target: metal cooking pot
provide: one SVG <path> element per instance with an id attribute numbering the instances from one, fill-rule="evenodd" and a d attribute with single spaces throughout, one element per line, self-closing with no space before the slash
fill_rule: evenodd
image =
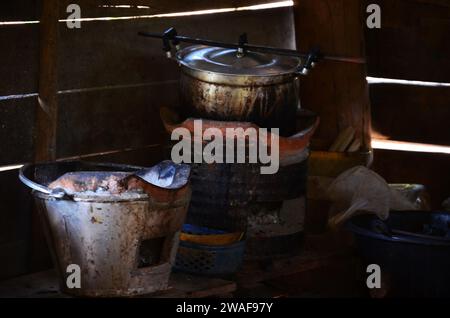
<path id="1" fill-rule="evenodd" d="M 188 47 L 177 52 L 176 57 L 181 67 L 181 98 L 184 109 L 185 115 L 216 120 L 253 122 L 262 127 L 273 128 L 282 128 L 281 133 L 285 135 L 293 132 L 295 128 L 295 115 L 299 105 L 298 82 L 300 58 L 290 56 L 274 55 L 266 53 L 250 52 L 241 53 L 239 49 L 214 47 L 198 45 Z"/>
<path id="2" fill-rule="evenodd" d="M 172 46 L 176 47 L 176 58 L 181 67 L 181 99 L 185 117 L 197 117 L 214 120 L 251 122 L 265 128 L 280 128 L 281 136 L 288 136 L 295 132 L 295 123 L 296 111 L 299 107 L 298 80 L 298 75 L 306 75 L 313 66 L 324 56 L 318 49 L 313 49 L 307 54 L 293 50 L 262 46 L 249 45 L 246 33 L 240 35 L 237 44 L 212 41 L 205 39 L 193 38 L 179 35 L 172 26 L 162 34 L 139 32 L 138 34 L 145 37 L 161 39 L 163 44 L 163 49 L 168 57 L 172 58 Z M 328 56 L 327 59 L 346 61 L 355 59 Z M 180 43 L 188 43 L 194 45 L 180 50 Z"/>

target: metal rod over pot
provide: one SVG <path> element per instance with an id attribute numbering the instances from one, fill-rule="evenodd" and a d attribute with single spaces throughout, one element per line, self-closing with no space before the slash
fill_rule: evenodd
<path id="1" fill-rule="evenodd" d="M 361 58 L 336 56 L 332 56 L 321 53 L 319 49 L 313 49 L 306 53 L 295 50 L 263 46 L 249 45 L 246 32 L 239 37 L 239 44 L 221 42 L 204 39 L 179 36 L 175 28 L 171 27 L 162 34 L 144 32 L 140 32 L 137 34 L 146 37 L 162 39 L 163 43 L 163 49 L 169 58 L 172 57 L 171 48 L 172 50 L 171 43 L 178 51 L 180 47 L 180 43 L 186 43 L 204 45 L 208 46 L 232 49 L 236 49 L 238 53 L 238 57 L 245 55 L 246 52 L 255 52 L 286 56 L 297 57 L 305 60 L 299 68 L 298 73 L 303 75 L 307 75 L 309 71 L 318 61 L 322 59 L 340 62 L 347 62 L 360 64 L 364 64 L 365 60 Z"/>

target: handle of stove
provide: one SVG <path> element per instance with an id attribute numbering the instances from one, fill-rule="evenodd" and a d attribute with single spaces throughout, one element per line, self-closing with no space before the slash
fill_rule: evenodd
<path id="1" fill-rule="evenodd" d="M 66 192 L 62 189 L 59 188 L 55 189 L 51 189 L 47 187 L 43 186 L 32 181 L 26 176 L 28 171 L 32 166 L 31 164 L 27 164 L 22 167 L 19 171 L 19 177 L 20 181 L 30 188 L 35 191 L 45 194 L 54 198 L 60 199 L 67 196 Z"/>

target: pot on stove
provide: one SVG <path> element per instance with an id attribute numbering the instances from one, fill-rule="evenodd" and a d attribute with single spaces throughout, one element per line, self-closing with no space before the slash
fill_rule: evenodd
<path id="1" fill-rule="evenodd" d="M 255 123 L 262 127 L 273 128 L 282 128 L 281 134 L 290 134 L 295 127 L 295 115 L 299 105 L 298 82 L 300 59 L 297 57 L 277 55 L 250 51 L 241 53 L 239 49 L 194 45 L 177 52 L 176 57 L 181 67 L 181 75 L 180 86 L 182 103 L 185 115 L 190 116 L 215 120 L 232 121 L 245 121 Z"/>
<path id="2" fill-rule="evenodd" d="M 280 135 L 287 136 L 295 132 L 295 122 L 296 112 L 299 107 L 298 80 L 299 75 L 306 75 L 319 59 L 326 57 L 316 48 L 306 54 L 294 50 L 262 46 L 248 45 L 247 33 L 241 34 L 237 44 L 212 41 L 206 39 L 192 38 L 179 35 L 173 27 L 168 29 L 162 34 L 139 32 L 141 36 L 162 39 L 163 48 L 168 58 L 172 57 L 172 45 L 176 48 L 175 57 L 181 67 L 181 100 L 185 117 L 196 117 L 221 121 L 232 121 L 251 122 L 266 128 L 280 128 Z M 188 43 L 194 45 L 180 50 L 180 43 Z M 336 57 L 326 58 L 342 60 Z"/>

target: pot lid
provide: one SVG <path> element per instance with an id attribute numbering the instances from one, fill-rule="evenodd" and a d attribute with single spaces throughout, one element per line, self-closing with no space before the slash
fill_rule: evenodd
<path id="1" fill-rule="evenodd" d="M 236 49 L 202 46 L 191 46 L 182 50 L 177 53 L 177 59 L 185 66 L 194 70 L 211 72 L 229 75 L 258 76 L 273 76 L 287 74 L 296 72 L 301 59 L 295 57 L 274 55 L 255 52 L 246 52 L 244 56 L 238 58 L 238 53 Z"/>

